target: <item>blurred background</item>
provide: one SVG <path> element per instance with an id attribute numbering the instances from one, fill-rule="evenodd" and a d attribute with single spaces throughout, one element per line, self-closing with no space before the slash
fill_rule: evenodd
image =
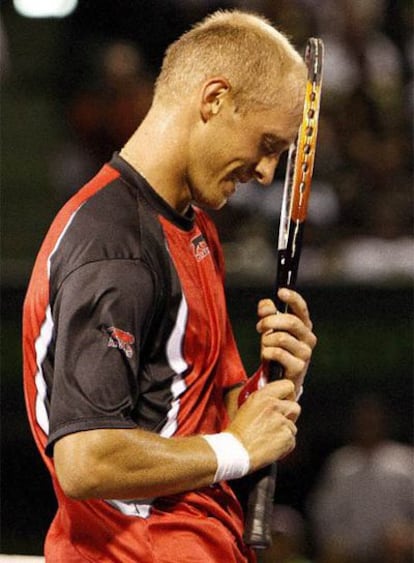
<path id="1" fill-rule="evenodd" d="M 100 168 L 134 131 L 150 105 L 153 84 L 166 46 L 196 21 L 216 9 L 238 7 L 262 13 L 288 35 L 301 53 L 309 35 L 323 38 L 326 52 L 320 127 L 313 186 L 298 284 L 309 303 L 319 340 L 303 397 L 298 445 L 294 453 L 280 464 L 274 518 L 276 552 L 265 561 L 387 562 L 411 561 L 414 516 L 413 459 L 413 291 L 414 269 L 413 204 L 413 8 L 411 0 L 248 0 L 235 2 L 207 0 L 13 0 L 0 1 L 1 172 L 1 330 L 1 553 L 41 554 L 44 536 L 55 509 L 53 491 L 33 444 L 26 419 L 22 389 L 20 338 L 22 302 L 35 256 L 49 224 L 62 203 Z M 256 302 L 273 291 L 278 223 L 285 163 L 281 162 L 272 186 L 265 188 L 253 184 L 240 190 L 222 212 L 212 214 L 219 229 L 226 257 L 229 309 L 247 370 L 256 369 L 258 345 L 254 327 Z"/>

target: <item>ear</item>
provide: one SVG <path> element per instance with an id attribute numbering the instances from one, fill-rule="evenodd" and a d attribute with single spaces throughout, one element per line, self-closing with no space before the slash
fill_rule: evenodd
<path id="1" fill-rule="evenodd" d="M 208 121 L 221 110 L 224 103 L 228 98 L 231 89 L 229 81 L 223 77 L 212 77 L 205 82 L 201 90 L 200 111 L 203 121 Z"/>

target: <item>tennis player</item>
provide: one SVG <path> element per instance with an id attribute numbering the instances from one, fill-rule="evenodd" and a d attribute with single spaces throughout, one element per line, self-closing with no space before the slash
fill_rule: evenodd
<path id="1" fill-rule="evenodd" d="M 243 543 L 243 513 L 227 480 L 240 478 L 286 455 L 294 448 L 300 409 L 297 400 L 316 341 L 306 303 L 298 293 L 281 289 L 280 296 L 292 312 L 276 314 L 275 304 L 267 298 L 259 303 L 257 329 L 261 336 L 260 361 L 276 360 L 284 366 L 286 378 L 254 391 L 239 409 L 236 400 L 247 379 L 229 324 L 223 286 L 223 258 L 216 230 L 203 208 L 220 209 L 239 185 L 254 178 L 262 184 L 270 184 L 280 156 L 294 138 L 301 120 L 306 74 L 304 62 L 288 41 L 262 17 L 238 11 L 222 11 L 207 17 L 168 48 L 156 86 L 153 103 L 145 119 L 120 152 L 62 208 L 53 222 L 37 257 L 24 305 L 24 381 L 28 414 L 35 441 L 49 470 L 59 506 L 44 543 L 47 563 L 109 562 L 129 563 L 254 562 L 254 555 Z"/>

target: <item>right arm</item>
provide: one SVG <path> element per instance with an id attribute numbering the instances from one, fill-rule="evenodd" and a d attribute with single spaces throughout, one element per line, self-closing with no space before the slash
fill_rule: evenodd
<path id="1" fill-rule="evenodd" d="M 57 477 L 65 493 L 73 498 L 144 498 L 187 491 L 212 484 L 217 470 L 216 454 L 207 441 L 200 436 L 165 438 L 137 427 L 124 413 L 129 411 L 137 394 L 136 383 L 133 374 L 139 371 L 139 348 L 153 304 L 152 278 L 148 270 L 140 263 L 111 261 L 100 265 L 98 273 L 94 264 L 86 265 L 67 278 L 55 302 L 55 315 L 59 329 L 55 357 L 54 383 L 51 395 L 49 449 L 53 454 Z M 288 453 L 294 447 L 296 430 L 295 423 L 300 408 L 293 400 L 293 383 L 283 380 L 252 394 L 243 406 L 236 411 L 227 429 L 240 441 L 248 452 L 251 472 Z M 136 337 L 128 358 L 123 351 L 109 346 L 108 335 L 102 327 L 118 326 Z M 88 420 L 107 420 L 106 426 L 98 428 Z"/>
<path id="2" fill-rule="evenodd" d="M 211 485 L 217 468 L 217 460 L 213 450 L 202 436 L 164 438 L 158 435 L 138 428 L 130 429 L 98 429 L 68 434 L 57 441 L 54 448 L 54 460 L 57 477 L 65 494 L 75 499 L 98 498 L 145 498 L 182 492 Z M 288 454 L 295 447 L 296 423 L 301 407 L 293 400 L 294 386 L 290 381 L 282 380 L 271 384 L 252 394 L 240 408 L 226 430 L 234 435 L 246 449 L 250 462 L 250 473 Z"/>

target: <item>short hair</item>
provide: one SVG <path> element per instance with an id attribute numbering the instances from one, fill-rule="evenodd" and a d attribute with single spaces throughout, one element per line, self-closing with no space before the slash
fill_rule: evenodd
<path id="1" fill-rule="evenodd" d="M 284 34 L 274 28 L 266 18 L 258 14 L 236 10 L 220 10 L 208 16 L 170 45 L 165 54 L 161 70 L 155 85 L 154 100 L 159 99 L 163 102 L 177 102 L 194 88 L 200 85 L 209 77 L 220 75 L 226 77 L 231 86 L 233 98 L 240 112 L 245 110 L 276 107 L 282 100 L 292 99 L 292 111 L 296 111 L 299 100 L 303 99 L 306 70 L 304 61 Z"/>

